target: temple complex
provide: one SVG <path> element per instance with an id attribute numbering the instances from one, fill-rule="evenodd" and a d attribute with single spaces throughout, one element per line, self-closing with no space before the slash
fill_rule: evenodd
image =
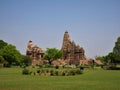
<path id="1" fill-rule="evenodd" d="M 84 54 L 85 52 L 83 48 L 78 45 L 75 44 L 75 42 L 70 40 L 70 37 L 68 32 L 66 31 L 64 35 L 63 40 L 62 49 L 61 49 L 63 53 L 62 58 L 62 59 L 66 61 L 70 64 L 80 64 L 80 60 L 85 60 L 86 59 Z"/>
<path id="2" fill-rule="evenodd" d="M 66 31 L 63 38 L 62 48 L 61 49 L 63 53 L 62 58 L 63 59 L 58 61 L 60 62 L 59 63 L 64 64 L 62 63 L 71 64 L 80 64 L 80 60 L 86 60 L 85 56 L 84 52 L 85 53 L 84 49 L 78 45 L 76 45 L 74 41 L 71 41 L 70 37 L 68 32 Z M 35 45 L 32 44 L 34 43 L 30 40 L 28 43 L 26 53 L 27 57 L 28 55 L 32 60 L 32 65 L 37 65 L 41 63 L 45 63 L 43 61 L 43 56 L 45 52 L 44 50 L 43 52 L 43 49 Z M 57 60 L 55 63 L 54 61 L 55 64 L 56 62 L 58 63 L 58 62 Z"/>
<path id="3" fill-rule="evenodd" d="M 28 42 L 27 48 L 26 55 L 30 57 L 32 60 L 32 65 L 36 65 L 41 63 L 39 62 L 42 62 L 43 54 L 44 56 L 44 51 L 42 50 L 43 49 L 35 45 L 34 46 L 31 40 Z"/>

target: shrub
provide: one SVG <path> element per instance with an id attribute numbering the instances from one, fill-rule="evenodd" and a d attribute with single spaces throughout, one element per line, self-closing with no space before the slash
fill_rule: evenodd
<path id="1" fill-rule="evenodd" d="M 54 70 L 50 70 L 50 75 L 53 76 L 54 76 Z"/>
<path id="2" fill-rule="evenodd" d="M 59 71 L 56 70 L 54 73 L 57 77 L 59 75 Z"/>
<path id="3" fill-rule="evenodd" d="M 41 73 L 45 73 L 46 72 L 45 69 L 41 69 Z"/>
<path id="4" fill-rule="evenodd" d="M 46 69 L 46 73 L 49 73 L 50 72 L 49 69 Z"/>
<path id="5" fill-rule="evenodd" d="M 29 75 L 30 73 L 30 71 L 29 70 L 25 68 L 24 70 L 23 68 L 22 74 L 25 75 Z"/>
<path id="6" fill-rule="evenodd" d="M 69 71 L 65 70 L 65 76 L 69 76 Z"/>
<path id="7" fill-rule="evenodd" d="M 4 67 L 2 66 L 4 65 L 0 63 L 0 68 Z"/>
<path id="8" fill-rule="evenodd" d="M 37 70 L 38 75 L 40 72 L 40 70 Z"/>
<path id="9" fill-rule="evenodd" d="M 103 66 L 103 69 L 108 70 L 120 70 L 120 68 L 115 66 Z"/>
<path id="10" fill-rule="evenodd" d="M 46 68 L 51 68 L 51 65 L 47 64 L 43 67 Z"/>
<path id="11" fill-rule="evenodd" d="M 64 71 L 59 70 L 58 72 L 58 76 L 62 76 L 62 72 Z"/>
<path id="12" fill-rule="evenodd" d="M 65 68 L 65 65 L 63 65 L 62 68 Z"/>
<path id="13" fill-rule="evenodd" d="M 66 74 L 64 70 L 62 73 L 62 76 L 65 76 Z"/>
<path id="14" fill-rule="evenodd" d="M 30 70 L 28 68 L 24 68 L 22 72 L 22 74 L 27 75 L 33 74 L 34 75 L 43 75 L 56 76 L 70 76 L 82 74 L 83 71 L 78 68 L 76 69 L 61 69 L 63 70 L 59 69 L 51 68 L 52 69 L 48 68 L 41 68 L 43 69 L 38 68 L 34 68 L 34 71 L 33 69 L 31 73 Z"/>
<path id="15" fill-rule="evenodd" d="M 38 64 L 39 68 L 43 68 L 43 65 L 40 64 L 39 66 Z"/>
<path id="16" fill-rule="evenodd" d="M 35 66 L 32 66 L 32 68 L 35 68 Z"/>
<path id="17" fill-rule="evenodd" d="M 73 69 L 69 71 L 69 75 L 75 75 L 75 69 L 74 71 Z"/>
<path id="18" fill-rule="evenodd" d="M 82 74 L 82 71 L 78 69 L 76 69 L 75 72 L 77 74 Z"/>
<path id="19" fill-rule="evenodd" d="M 59 68 L 58 64 L 57 66 L 55 66 L 56 69 L 60 69 Z"/>
<path id="20" fill-rule="evenodd" d="M 80 70 L 84 70 L 84 67 L 82 66 L 80 66 Z"/>

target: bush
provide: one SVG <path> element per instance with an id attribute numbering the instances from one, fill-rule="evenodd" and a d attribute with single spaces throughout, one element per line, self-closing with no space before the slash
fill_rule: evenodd
<path id="1" fill-rule="evenodd" d="M 41 73 L 45 73 L 46 72 L 45 69 L 41 69 Z"/>
<path id="2" fill-rule="evenodd" d="M 69 76 L 69 71 L 65 70 L 65 76 Z"/>
<path id="3" fill-rule="evenodd" d="M 62 68 L 65 68 L 65 65 L 63 65 Z"/>
<path id="4" fill-rule="evenodd" d="M 75 70 L 70 70 L 69 73 L 69 75 L 75 75 Z"/>
<path id="5" fill-rule="evenodd" d="M 103 69 L 108 70 L 120 70 L 120 68 L 115 66 L 109 66 L 105 65 L 107 66 L 103 66 Z"/>
<path id="6" fill-rule="evenodd" d="M 2 66 L 4 65 L 0 63 L 0 68 L 4 67 Z"/>
<path id="7" fill-rule="evenodd" d="M 46 68 L 51 68 L 51 65 L 47 64 L 43 67 Z"/>
<path id="8" fill-rule="evenodd" d="M 51 68 L 52 69 L 46 68 L 41 68 L 43 69 L 35 68 L 31 73 L 30 70 L 28 68 L 24 68 L 22 72 L 22 74 L 27 75 L 33 74 L 34 75 L 43 75 L 56 76 L 69 76 L 78 75 L 82 74 L 83 71 L 77 68 L 78 69 L 61 69 L 63 70 L 59 69 Z"/>
<path id="9" fill-rule="evenodd" d="M 59 71 L 56 70 L 54 73 L 57 77 L 59 75 Z"/>
<path id="10" fill-rule="evenodd" d="M 37 70 L 38 75 L 40 72 L 40 70 Z"/>
<path id="11" fill-rule="evenodd" d="M 49 69 L 46 69 L 46 73 L 49 73 L 50 72 Z"/>
<path id="12" fill-rule="evenodd" d="M 29 70 L 25 68 L 24 70 L 23 68 L 22 74 L 25 75 L 29 75 L 30 73 L 30 71 Z"/>
<path id="13" fill-rule="evenodd" d="M 84 70 L 84 67 L 82 66 L 80 66 L 80 70 Z"/>
<path id="14" fill-rule="evenodd" d="M 64 70 L 62 73 L 62 76 L 65 76 L 66 74 Z"/>
<path id="15" fill-rule="evenodd" d="M 60 69 L 59 68 L 58 64 L 57 66 L 55 66 L 56 69 Z"/>
<path id="16" fill-rule="evenodd" d="M 50 70 L 50 75 L 53 76 L 54 76 L 54 70 Z"/>
<path id="17" fill-rule="evenodd" d="M 76 69 L 75 73 L 78 74 L 82 74 L 82 71 L 78 69 Z"/>
<path id="18" fill-rule="evenodd" d="M 58 76 L 62 76 L 62 72 L 64 71 L 59 70 L 58 72 Z"/>
<path id="19" fill-rule="evenodd" d="M 39 68 L 43 68 L 43 65 L 40 64 L 39 66 L 38 64 Z"/>

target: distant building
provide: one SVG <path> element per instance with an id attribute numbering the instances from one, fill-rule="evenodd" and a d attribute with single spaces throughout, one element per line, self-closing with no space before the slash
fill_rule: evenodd
<path id="1" fill-rule="evenodd" d="M 27 57 L 28 55 L 32 60 L 32 65 L 36 65 L 41 63 L 39 62 L 42 62 L 43 54 L 44 56 L 44 51 L 42 50 L 43 49 L 35 45 L 34 46 L 31 40 L 28 42 L 26 53 Z"/>
<path id="2" fill-rule="evenodd" d="M 75 42 L 70 40 L 70 37 L 68 32 L 66 31 L 63 38 L 62 49 L 61 49 L 63 53 L 62 58 L 63 60 L 68 61 L 69 64 L 80 64 L 80 60 L 85 60 L 86 59 L 85 56 L 84 52 L 85 54 L 85 52 L 83 48 L 78 45 L 75 44 Z"/>

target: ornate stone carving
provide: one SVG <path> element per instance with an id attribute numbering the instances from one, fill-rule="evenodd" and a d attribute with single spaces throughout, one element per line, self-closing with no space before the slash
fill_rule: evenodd
<path id="1" fill-rule="evenodd" d="M 62 55 L 63 60 L 65 60 L 69 61 L 69 64 L 80 64 L 80 60 L 85 60 L 86 59 L 84 54 L 85 52 L 83 48 L 78 45 L 75 44 L 75 42 L 70 40 L 70 37 L 67 31 L 66 31 L 64 35 L 63 40 L 62 49 L 61 49 L 63 53 L 63 57 Z"/>
<path id="2" fill-rule="evenodd" d="M 44 52 L 41 47 L 40 49 L 38 46 L 34 45 L 33 44 L 31 40 L 28 42 L 28 44 L 26 54 L 27 56 L 31 57 L 32 61 L 32 65 L 35 65 L 40 63 L 43 57 L 44 53 Z"/>

